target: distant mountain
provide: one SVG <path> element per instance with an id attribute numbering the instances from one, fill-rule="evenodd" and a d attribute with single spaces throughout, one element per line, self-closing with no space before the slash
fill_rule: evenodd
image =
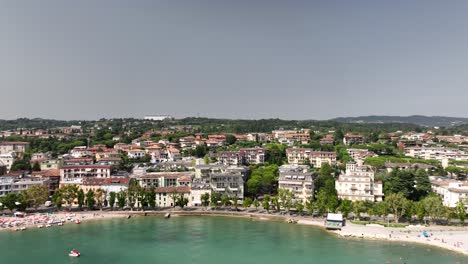
<path id="1" fill-rule="evenodd" d="M 449 117 L 439 116 L 424 116 L 420 115 L 404 116 L 373 116 L 345 117 L 340 117 L 329 120 L 344 123 L 381 123 L 379 124 L 387 123 L 407 123 L 419 125 L 432 127 L 436 126 L 441 127 L 450 127 L 464 124 L 468 124 L 468 118 Z"/>

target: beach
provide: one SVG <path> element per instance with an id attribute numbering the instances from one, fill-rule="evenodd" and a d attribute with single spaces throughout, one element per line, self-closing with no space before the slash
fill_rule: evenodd
<path id="1" fill-rule="evenodd" d="M 279 221 L 286 222 L 291 219 L 297 221 L 297 224 L 324 227 L 324 219 L 301 216 L 293 216 L 268 213 L 226 211 L 197 209 L 195 210 L 172 210 L 150 211 L 111 211 L 59 212 L 51 214 L 32 213 L 27 215 L 23 218 L 8 216 L 0 216 L 0 231 L 19 231 L 34 228 L 44 228 L 49 224 L 51 228 L 59 228 L 58 225 L 69 224 L 76 224 L 77 219 L 80 223 L 96 220 L 103 220 L 117 218 L 123 218 L 149 216 L 163 216 L 169 213 L 171 217 L 184 216 L 223 216 L 248 218 L 254 221 Z M 369 225 L 360 225 L 351 223 L 348 221 L 341 231 L 328 231 L 344 239 L 374 239 L 390 241 L 401 243 L 418 243 L 442 248 L 463 254 L 468 255 L 468 227 L 446 226 L 408 226 L 404 228 L 386 227 L 371 224 Z M 425 231 L 427 237 L 423 236 Z"/>

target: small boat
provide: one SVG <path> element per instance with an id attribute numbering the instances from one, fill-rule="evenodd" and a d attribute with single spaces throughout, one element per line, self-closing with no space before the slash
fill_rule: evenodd
<path id="1" fill-rule="evenodd" d="M 42 225 L 38 225 L 38 228 L 43 228 L 45 226 L 41 224 Z"/>
<path id="2" fill-rule="evenodd" d="M 50 224 L 46 224 L 45 227 L 48 228 L 52 226 Z"/>
<path id="3" fill-rule="evenodd" d="M 26 227 L 21 227 L 20 230 L 22 231 L 26 230 Z"/>
<path id="4" fill-rule="evenodd" d="M 74 224 L 80 224 L 82 222 L 78 219 L 77 218 L 74 222 L 76 223 Z"/>
<path id="5" fill-rule="evenodd" d="M 63 226 L 63 224 L 64 223 L 60 222 L 56 225 L 61 226 Z"/>
<path id="6" fill-rule="evenodd" d="M 170 218 L 171 214 L 170 216 L 170 213 L 167 213 L 163 216 L 166 218 Z"/>
<path id="7" fill-rule="evenodd" d="M 74 249 L 75 250 L 70 251 L 70 253 L 68 255 L 71 257 L 80 257 L 81 253 L 80 255 L 80 251 L 79 253 L 78 251 Z"/>

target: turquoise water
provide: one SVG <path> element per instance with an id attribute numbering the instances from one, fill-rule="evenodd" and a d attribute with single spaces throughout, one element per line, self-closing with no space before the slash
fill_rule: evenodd
<path id="1" fill-rule="evenodd" d="M 139 264 L 156 263 L 232 264 L 254 263 L 258 264 L 345 263 L 349 264 L 384 263 L 468 263 L 467 257 L 436 248 L 410 244 L 405 245 L 390 242 L 340 239 L 327 233 L 319 228 L 275 222 L 223 217 L 175 217 L 168 219 L 153 217 L 129 218 L 90 222 L 80 225 L 68 224 L 63 227 L 29 230 L 21 232 L 0 232 L 0 263 L 43 263 L 78 264 L 93 263 L 106 264 L 135 263 Z M 73 248 L 79 249 L 83 255 L 79 258 L 71 258 L 66 254 Z"/>

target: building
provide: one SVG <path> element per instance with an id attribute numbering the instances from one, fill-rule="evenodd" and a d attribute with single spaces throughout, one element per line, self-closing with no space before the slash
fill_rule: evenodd
<path id="1" fill-rule="evenodd" d="M 210 185 L 209 180 L 200 178 L 196 178 L 194 179 L 193 179 L 191 188 L 190 197 L 189 199 L 192 206 L 200 206 L 202 205 L 202 201 L 201 197 L 206 193 L 208 193 L 211 198 L 212 192 L 211 183 Z"/>
<path id="2" fill-rule="evenodd" d="M 337 191 L 339 199 L 347 199 L 353 201 L 368 201 L 377 202 L 382 201 L 383 197 L 383 186 L 382 182 L 374 180 L 374 172 L 366 166 L 358 166 L 355 162 L 351 162 L 346 164 L 346 171 L 340 175 L 338 179 L 335 182 L 335 187 Z"/>
<path id="3" fill-rule="evenodd" d="M 5 166 L 8 172 L 10 170 L 12 165 L 16 159 L 16 155 L 15 152 L 9 152 L 11 153 L 0 154 L 0 166 Z"/>
<path id="4" fill-rule="evenodd" d="M 452 148 L 440 147 L 409 147 L 404 149 L 406 155 L 415 158 L 425 159 L 438 160 L 440 161 L 447 160 L 468 161 L 468 153 L 464 151 Z"/>
<path id="5" fill-rule="evenodd" d="M 323 145 L 333 145 L 334 143 L 334 136 L 330 134 L 327 134 L 329 135 L 325 135 L 320 141 L 320 144 Z"/>
<path id="6" fill-rule="evenodd" d="M 362 135 L 354 134 L 347 133 L 344 137 L 343 140 L 344 145 L 356 145 L 363 144 L 364 140 Z"/>
<path id="7" fill-rule="evenodd" d="M 157 121 L 172 120 L 175 118 L 169 115 L 154 115 L 152 116 L 145 116 L 144 119 L 145 120 Z"/>
<path id="8" fill-rule="evenodd" d="M 99 178 L 110 178 L 111 174 L 111 166 L 103 165 L 69 165 L 63 166 L 60 170 L 60 174 L 61 184 L 65 184 L 69 183 L 74 184 L 81 184 L 84 178 L 90 178 L 94 177 Z"/>
<path id="9" fill-rule="evenodd" d="M 259 164 L 265 162 L 266 150 L 263 148 L 258 147 L 254 148 L 243 148 L 238 151 L 221 151 L 217 152 L 218 163 L 228 165 L 242 165 Z"/>
<path id="10" fill-rule="evenodd" d="M 252 164 L 257 164 L 264 163 L 265 161 L 266 151 L 264 148 L 258 147 L 254 147 L 256 148 L 241 148 L 239 151 L 239 156 L 243 164 L 249 165 Z"/>
<path id="11" fill-rule="evenodd" d="M 188 184 L 183 184 L 189 179 L 191 179 L 193 172 L 152 172 L 150 173 L 145 173 L 138 175 L 135 177 L 141 187 L 145 188 L 169 187 L 185 186 Z"/>
<path id="12" fill-rule="evenodd" d="M 443 205 L 448 207 L 452 207 L 452 208 L 457 206 L 458 202 L 462 201 L 465 205 L 465 209 L 468 213 L 468 182 L 464 182 L 453 180 L 436 180 L 431 182 L 432 190 L 439 195 L 442 199 Z"/>
<path id="13" fill-rule="evenodd" d="M 34 185 L 41 185 L 48 186 L 48 180 L 46 179 L 34 177 L 0 177 L 0 197 L 4 196 L 11 192 L 20 193 L 26 190 L 30 187 Z"/>
<path id="14" fill-rule="evenodd" d="M 335 165 L 337 160 L 337 154 L 334 152 L 318 151 L 315 151 L 311 152 L 310 160 L 310 164 L 315 168 L 321 168 L 322 164 L 327 163 L 330 165 Z"/>
<path id="15" fill-rule="evenodd" d="M 219 164 L 230 165 L 239 165 L 241 164 L 241 160 L 239 151 L 220 151 L 216 153 L 218 162 Z"/>
<path id="16" fill-rule="evenodd" d="M 18 154 L 20 153 L 24 153 L 25 151 L 29 146 L 29 142 L 0 142 L 0 154 L 7 154 L 13 152 Z"/>
<path id="17" fill-rule="evenodd" d="M 60 180 L 60 171 L 57 169 L 51 169 L 47 170 L 35 171 L 32 172 L 32 176 L 36 178 L 41 178 L 47 180 L 47 184 L 49 191 L 49 195 L 53 195 L 55 191 L 59 188 Z"/>
<path id="18" fill-rule="evenodd" d="M 146 152 L 145 150 L 137 149 L 135 150 L 128 150 L 127 153 L 127 157 L 130 159 L 135 159 L 144 158 L 146 154 Z"/>
<path id="19" fill-rule="evenodd" d="M 349 155 L 354 161 L 363 163 L 363 162 L 366 158 L 378 156 L 378 155 L 373 152 L 366 149 L 357 149 L 349 148 L 351 149 L 347 149 L 347 151 Z"/>
<path id="20" fill-rule="evenodd" d="M 313 195 L 314 189 L 314 184 L 312 174 L 310 171 L 310 167 L 306 165 L 282 165 L 279 169 L 279 184 L 278 188 L 287 189 L 291 191 L 294 195 L 294 200 L 300 200 L 305 203 Z"/>
<path id="21" fill-rule="evenodd" d="M 298 165 L 309 164 L 316 168 L 320 168 L 323 163 L 327 163 L 331 165 L 337 164 L 336 163 L 337 156 L 335 152 L 315 151 L 311 149 L 307 148 L 286 148 L 286 154 L 289 164 L 294 164 Z"/>
<path id="22" fill-rule="evenodd" d="M 211 189 L 211 193 L 219 193 L 223 196 L 234 197 L 241 201 L 244 197 L 244 184 L 248 177 L 250 171 L 248 167 L 238 166 L 230 166 L 219 164 L 215 164 L 213 165 L 199 165 L 195 167 L 195 177 L 194 182 L 197 178 L 202 180 L 197 180 L 197 182 L 201 182 L 209 185 Z"/>
<path id="23" fill-rule="evenodd" d="M 80 187 L 85 193 L 91 190 L 94 192 L 99 189 L 103 190 L 106 196 L 105 201 L 109 201 L 111 192 L 117 193 L 128 190 L 129 183 L 131 178 L 85 178 L 82 183 Z"/>

